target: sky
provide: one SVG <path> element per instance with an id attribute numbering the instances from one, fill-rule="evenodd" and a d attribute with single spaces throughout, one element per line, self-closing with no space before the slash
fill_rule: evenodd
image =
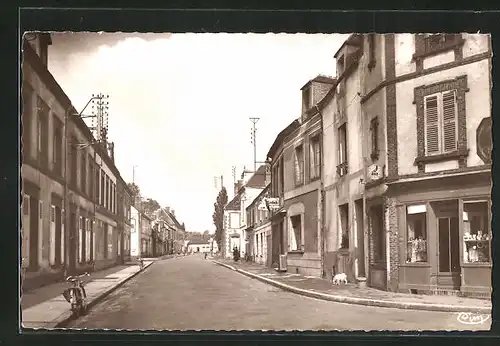
<path id="1" fill-rule="evenodd" d="M 175 210 L 176 217 L 185 224 L 188 231 L 202 232 L 208 229 L 212 234 L 215 229 L 212 219 L 213 207 L 220 185 L 220 178 L 215 186 L 214 177 L 222 177 L 230 199 L 233 195 L 233 182 L 232 167 L 236 166 L 237 180 L 244 167 L 253 168 L 253 145 L 250 141 L 252 124 L 249 117 L 257 117 L 257 161 L 265 161 L 267 153 L 279 132 L 301 115 L 301 87 L 317 75 L 335 76 L 334 54 L 349 35 L 340 34 L 209 34 L 53 33 L 49 54 L 48 68 L 79 112 L 94 93 L 109 94 L 109 141 L 115 142 L 115 163 L 125 181 L 132 182 L 133 176 L 143 195 Z"/>

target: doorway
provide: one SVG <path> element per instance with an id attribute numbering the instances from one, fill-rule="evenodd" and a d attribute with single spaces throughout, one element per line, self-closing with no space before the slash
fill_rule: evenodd
<path id="1" fill-rule="evenodd" d="M 441 205 L 437 214 L 437 235 L 438 249 L 437 253 L 438 275 L 438 285 L 443 288 L 457 290 L 460 288 L 460 261 L 459 232 L 458 203 L 448 203 Z"/>
<path id="2" fill-rule="evenodd" d="M 363 201 L 364 200 L 360 199 L 355 201 L 356 226 L 357 244 L 357 256 L 358 264 L 357 277 L 366 277 L 365 266 L 365 262 L 364 239 L 364 229 L 363 224 L 364 214 Z"/>

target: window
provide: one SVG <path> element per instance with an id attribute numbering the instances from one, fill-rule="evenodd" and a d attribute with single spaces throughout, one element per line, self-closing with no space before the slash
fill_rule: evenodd
<path id="1" fill-rule="evenodd" d="M 463 209 L 463 229 L 464 247 L 464 263 L 490 263 L 491 231 L 489 216 L 489 207 L 487 201 L 475 201 L 465 202 L 464 200 Z"/>
<path id="2" fill-rule="evenodd" d="M 371 156 L 372 161 L 376 161 L 378 159 L 379 155 L 379 138 L 378 134 L 379 128 L 379 122 L 378 117 L 376 117 L 371 120 L 370 126 L 371 140 L 371 153 L 370 158 Z"/>
<path id="3" fill-rule="evenodd" d="M 84 248 L 83 244 L 85 237 L 85 231 L 84 218 L 80 216 L 79 219 L 79 223 L 78 242 L 78 262 L 81 263 L 84 261 Z"/>
<path id="4" fill-rule="evenodd" d="M 295 185 L 300 185 L 304 183 L 304 156 L 303 145 L 301 144 L 295 148 Z"/>
<path id="5" fill-rule="evenodd" d="M 39 219 L 42 220 L 43 218 L 43 201 L 40 200 L 39 203 Z"/>
<path id="6" fill-rule="evenodd" d="M 425 125 L 425 135 L 426 155 L 432 155 L 448 153 L 457 150 L 457 114 L 456 91 L 452 90 L 427 96 L 424 99 Z"/>
<path id="7" fill-rule="evenodd" d="M 76 187 L 77 181 L 77 170 L 78 172 L 77 166 L 76 145 L 78 141 L 76 137 L 72 136 L 70 144 L 68 148 L 70 152 L 71 160 L 71 173 L 70 175 L 71 179 L 71 184 Z"/>
<path id="8" fill-rule="evenodd" d="M 22 211 L 23 209 L 23 215 L 29 215 L 30 213 L 30 196 L 28 195 L 24 195 L 23 198 Z M 26 225 L 25 226 L 26 228 Z"/>
<path id="9" fill-rule="evenodd" d="M 349 247 L 349 230 L 348 209 L 348 204 L 344 204 L 339 206 L 340 225 L 341 235 L 341 241 L 340 248 L 343 249 L 348 249 Z"/>
<path id="10" fill-rule="evenodd" d="M 88 155 L 89 173 L 88 190 L 88 194 L 91 199 L 93 200 L 94 186 L 94 166 L 95 164 L 91 155 L 90 154 Z"/>
<path id="11" fill-rule="evenodd" d="M 290 242 L 290 249 L 291 251 L 295 251 L 302 250 L 302 224 L 301 215 L 296 215 L 290 217 L 291 224 L 293 232 L 290 232 L 291 237 Z"/>
<path id="12" fill-rule="evenodd" d="M 284 160 L 282 156 L 279 162 L 279 196 L 282 196 L 284 192 Z"/>
<path id="13" fill-rule="evenodd" d="M 427 235 L 426 212 L 426 205 L 413 205 L 407 207 L 406 215 L 407 231 L 407 257 L 406 262 L 408 263 L 427 262 Z"/>
<path id="14" fill-rule="evenodd" d="M 48 126 L 49 108 L 43 100 L 39 96 L 37 100 L 38 118 L 37 136 L 38 140 L 38 151 L 39 163 L 44 167 L 48 167 Z"/>
<path id="15" fill-rule="evenodd" d="M 22 92 L 23 102 L 22 128 L 22 137 L 23 155 L 27 157 L 32 157 L 33 153 L 31 149 L 32 132 L 33 120 L 33 100 L 34 92 L 31 86 L 23 82 L 23 88 Z"/>
<path id="16" fill-rule="evenodd" d="M 428 54 L 441 51 L 445 49 L 450 48 L 460 43 L 461 35 L 453 34 L 424 34 L 424 52 Z"/>
<path id="17" fill-rule="evenodd" d="M 347 174 L 348 167 L 347 154 L 347 138 L 346 125 L 345 123 L 339 127 L 338 130 L 338 154 L 339 164 L 337 167 L 337 172 L 339 176 L 343 176 L 343 175 Z"/>
<path id="18" fill-rule="evenodd" d="M 87 188 L 87 183 L 86 185 L 87 177 L 87 168 L 86 155 L 85 151 L 82 151 L 81 154 L 81 160 L 80 179 L 81 177 L 80 187 L 82 192 L 85 193 Z"/>
<path id="19" fill-rule="evenodd" d="M 101 182 L 100 187 L 101 185 L 101 191 L 99 201 L 100 199 L 100 204 L 101 206 L 105 206 L 105 190 L 106 192 L 105 186 L 106 182 L 105 175 L 104 171 L 101 168 Z"/>
<path id="20" fill-rule="evenodd" d="M 320 137 L 319 135 L 315 135 L 315 136 L 311 138 L 310 147 L 310 179 L 312 180 L 316 179 L 320 177 L 321 155 Z"/>
<path id="21" fill-rule="evenodd" d="M 100 193 L 99 195 L 100 189 L 100 180 L 101 182 L 100 175 L 100 171 L 101 171 L 96 162 L 95 167 L 95 171 L 94 192 L 95 190 L 94 197 L 93 195 L 95 201 L 97 201 L 97 203 L 100 203 Z"/>
<path id="22" fill-rule="evenodd" d="M 53 139 L 53 168 L 54 172 L 62 176 L 63 170 L 62 150 L 63 146 L 63 124 L 54 114 L 53 119 L 53 125 L 54 130 Z"/>

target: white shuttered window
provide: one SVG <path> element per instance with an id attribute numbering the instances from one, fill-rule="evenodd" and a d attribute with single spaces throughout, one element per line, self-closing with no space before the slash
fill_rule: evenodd
<path id="1" fill-rule="evenodd" d="M 425 120 L 425 137 L 426 155 L 432 155 L 441 154 L 451 152 L 457 150 L 457 112 L 456 91 L 454 90 L 426 96 L 424 100 Z"/>

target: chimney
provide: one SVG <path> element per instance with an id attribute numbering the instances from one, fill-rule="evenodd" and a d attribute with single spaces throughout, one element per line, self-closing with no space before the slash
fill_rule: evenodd
<path id="1" fill-rule="evenodd" d="M 237 188 L 236 193 L 237 194 L 239 190 L 243 185 L 244 180 L 243 182 L 243 180 L 238 180 L 237 184 Z"/>
<path id="2" fill-rule="evenodd" d="M 333 86 L 336 82 L 336 79 L 329 76 L 318 75 L 317 77 L 312 80 L 312 103 L 313 105 L 318 103 L 328 92 Z"/>
<path id="3" fill-rule="evenodd" d="M 115 159 L 114 161 L 114 142 L 110 142 L 109 145 L 109 155 L 113 163 L 114 163 Z"/>
<path id="4" fill-rule="evenodd" d="M 171 207 L 167 206 L 164 208 L 166 211 L 166 212 L 170 212 L 170 208 Z"/>
<path id="5" fill-rule="evenodd" d="M 265 186 L 267 186 L 271 181 L 271 166 L 270 164 L 266 164 L 265 179 Z"/>

